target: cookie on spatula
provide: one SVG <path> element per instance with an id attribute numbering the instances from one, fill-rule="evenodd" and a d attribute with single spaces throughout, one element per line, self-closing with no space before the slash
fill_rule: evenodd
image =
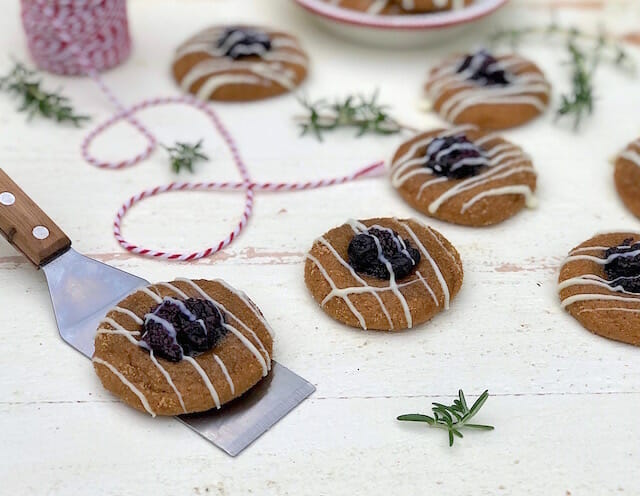
<path id="1" fill-rule="evenodd" d="M 153 415 L 173 415 L 204 411 L 221 406 L 245 393 L 267 375 L 271 367 L 273 336 L 269 326 L 259 309 L 245 294 L 220 281 L 178 279 L 170 283 L 160 283 L 141 288 L 124 299 L 108 312 L 97 331 L 93 361 L 95 370 L 104 386 L 130 406 Z"/>

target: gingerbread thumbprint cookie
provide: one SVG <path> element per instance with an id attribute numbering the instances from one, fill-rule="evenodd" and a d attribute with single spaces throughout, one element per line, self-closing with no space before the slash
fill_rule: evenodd
<path id="1" fill-rule="evenodd" d="M 405 11 L 413 13 L 427 13 L 439 11 L 456 10 L 463 8 L 473 3 L 473 0 L 391 0 L 401 7 Z"/>
<path id="2" fill-rule="evenodd" d="M 377 218 L 361 221 L 353 220 L 328 232 L 316 240 L 308 254 L 305 266 L 305 282 L 313 297 L 330 317 L 351 326 L 371 330 L 397 331 L 410 328 L 427 321 L 442 310 L 448 309 L 451 300 L 459 291 L 463 278 L 463 269 L 459 254 L 447 239 L 435 230 L 413 219 Z"/>
<path id="3" fill-rule="evenodd" d="M 640 138 L 629 144 L 625 150 L 617 157 L 615 164 L 615 171 L 614 175 L 616 188 L 622 200 L 627 207 L 635 216 L 640 217 Z"/>
<path id="4" fill-rule="evenodd" d="M 640 233 L 609 233 L 597 235 L 571 250 L 560 271 L 558 288 L 562 306 L 588 330 L 599 335 L 615 340 L 640 346 Z"/>
<path id="5" fill-rule="evenodd" d="M 494 134 L 467 126 L 446 130 L 440 129 L 422 133 L 402 144 L 396 152 L 391 162 L 391 183 L 408 203 L 423 214 L 453 223 L 471 226 L 485 226 L 498 223 L 514 215 L 525 206 L 533 207 L 537 204 L 533 193 L 536 188 L 536 174 L 529 156 L 519 147 Z"/>
<path id="6" fill-rule="evenodd" d="M 548 106 L 550 95 L 550 85 L 539 68 L 532 62 L 514 54 L 496 58 L 486 51 L 482 50 L 475 53 L 450 57 L 431 70 L 426 86 L 426 92 L 434 108 L 445 120 L 457 124 L 472 124 L 489 129 L 502 129 L 521 125 L 542 113 Z"/>
<path id="7" fill-rule="evenodd" d="M 174 77 L 183 90 L 190 92 L 205 100 L 248 101 L 270 97 L 291 91 L 303 81 L 307 74 L 308 59 L 295 37 L 278 31 L 252 26 L 216 26 L 203 31 L 188 40 L 177 49 L 172 68 Z"/>
<path id="8" fill-rule="evenodd" d="M 336 6 L 373 15 L 398 15 L 409 14 L 409 12 L 405 11 L 392 0 L 325 0 L 326 2 Z"/>
<path id="9" fill-rule="evenodd" d="M 97 330 L 93 360 L 95 370 L 105 388 L 136 409 L 155 415 L 173 415 L 204 411 L 221 406 L 246 392 L 268 374 L 271 364 L 273 334 L 261 312 L 245 294 L 220 281 L 178 279 L 170 283 L 160 283 L 141 288 L 124 299 L 108 312 Z"/>

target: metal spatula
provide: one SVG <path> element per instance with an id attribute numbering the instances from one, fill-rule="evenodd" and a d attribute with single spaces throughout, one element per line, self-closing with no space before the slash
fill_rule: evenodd
<path id="1" fill-rule="evenodd" d="M 70 345 L 90 359 L 93 353 L 95 332 L 100 321 L 111 307 L 138 287 L 149 284 L 148 281 L 79 254 L 71 248 L 71 241 L 51 219 L 0 169 L 0 230 L 7 240 L 45 273 L 49 288 L 60 335 Z M 233 457 L 239 453 L 313 392 L 315 387 L 282 365 L 274 362 L 270 374 L 247 394 L 220 410 L 194 415 L 183 415 L 176 418 Z"/>

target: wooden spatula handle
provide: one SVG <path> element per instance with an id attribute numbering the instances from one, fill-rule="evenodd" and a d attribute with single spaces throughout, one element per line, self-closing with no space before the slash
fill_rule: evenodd
<path id="1" fill-rule="evenodd" d="M 0 171 L 0 231 L 8 241 L 37 266 L 41 266 L 70 248 L 71 242 L 58 226 L 35 204 L 1 168 Z"/>

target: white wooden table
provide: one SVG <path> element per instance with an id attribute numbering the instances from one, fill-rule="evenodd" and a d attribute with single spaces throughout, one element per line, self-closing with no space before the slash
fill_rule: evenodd
<path id="1" fill-rule="evenodd" d="M 4 495 L 79 494 L 95 495 L 258 494 L 300 495 L 349 494 L 524 494 L 569 495 L 640 494 L 640 349 L 594 337 L 558 307 L 556 269 L 568 250 L 596 232 L 612 228 L 638 229 L 640 223 L 625 210 L 615 194 L 609 157 L 640 133 L 640 83 L 604 66 L 597 75 L 597 111 L 576 135 L 567 123 L 554 124 L 552 111 L 531 125 L 504 133 L 532 154 L 539 172 L 539 207 L 491 229 L 470 229 L 429 221 L 458 247 L 464 261 L 465 283 L 450 311 L 412 331 L 393 335 L 351 330 L 331 320 L 315 305 L 302 282 L 303 256 L 315 237 L 351 217 L 416 215 L 382 178 L 312 192 L 258 195 L 254 219 L 236 243 L 217 256 L 190 265 L 150 261 L 123 252 L 111 236 L 111 219 L 123 200 L 142 189 L 174 179 L 162 151 L 138 167 L 120 172 L 97 171 L 83 162 L 78 149 L 85 131 L 34 120 L 29 124 L 5 95 L 0 96 L 0 164 L 68 233 L 78 250 L 151 280 L 169 280 L 177 276 L 218 277 L 248 291 L 276 328 L 275 358 L 315 383 L 318 392 L 234 460 L 171 419 L 151 419 L 130 409 L 103 390 L 88 361 L 58 339 L 44 278 L 7 244 L 0 241 L 0 493 Z M 394 115 L 423 128 L 438 124 L 438 118 L 418 111 L 423 77 L 430 64 L 449 51 L 479 45 L 490 30 L 471 30 L 469 38 L 437 49 L 393 52 L 352 45 L 324 33 L 287 0 L 133 0 L 129 6 L 135 49 L 129 62 L 104 76 L 109 85 L 128 103 L 153 95 L 177 94 L 167 70 L 173 48 L 185 37 L 210 23 L 241 19 L 282 26 L 300 35 L 313 60 L 313 69 L 304 90 L 314 98 L 381 89 L 381 101 L 392 103 Z M 349 132 L 332 134 L 322 145 L 309 138 L 301 139 L 291 117 L 300 110 L 293 96 L 249 105 L 218 105 L 219 112 L 239 141 L 255 180 L 298 180 L 338 175 L 391 154 L 400 137 L 353 139 Z M 242 206 L 242 195 L 230 193 L 186 193 L 155 198 L 134 209 L 124 226 L 126 235 L 136 241 L 164 248 L 197 248 L 226 233 Z M 396 422 L 397 414 L 429 411 L 431 401 L 450 400 L 460 387 L 474 397 L 487 387 L 492 395 L 477 420 L 497 426 L 493 433 L 470 433 L 450 449 L 444 432 Z M 180 107 L 147 111 L 142 117 L 163 141 L 204 139 L 211 161 L 197 168 L 197 179 L 237 178 L 226 151 L 202 116 Z M 616 32 L 631 34 L 640 24 L 637 0 L 622 2 L 558 2 L 558 19 L 590 28 L 603 21 Z M 2 72 L 11 66 L 7 54 L 28 61 L 18 17 L 18 1 L 1 0 L 0 39 Z M 90 80 L 46 77 L 48 86 L 63 85 L 78 107 L 94 116 L 93 126 L 112 111 Z M 559 47 L 533 41 L 522 49 L 542 66 L 555 85 L 556 99 L 568 80 Z M 109 159 L 127 155 L 143 142 L 123 126 L 97 142 L 96 152 Z M 549 18 L 549 2 L 514 1 L 494 21 L 503 25 L 515 19 L 545 23 Z"/>

